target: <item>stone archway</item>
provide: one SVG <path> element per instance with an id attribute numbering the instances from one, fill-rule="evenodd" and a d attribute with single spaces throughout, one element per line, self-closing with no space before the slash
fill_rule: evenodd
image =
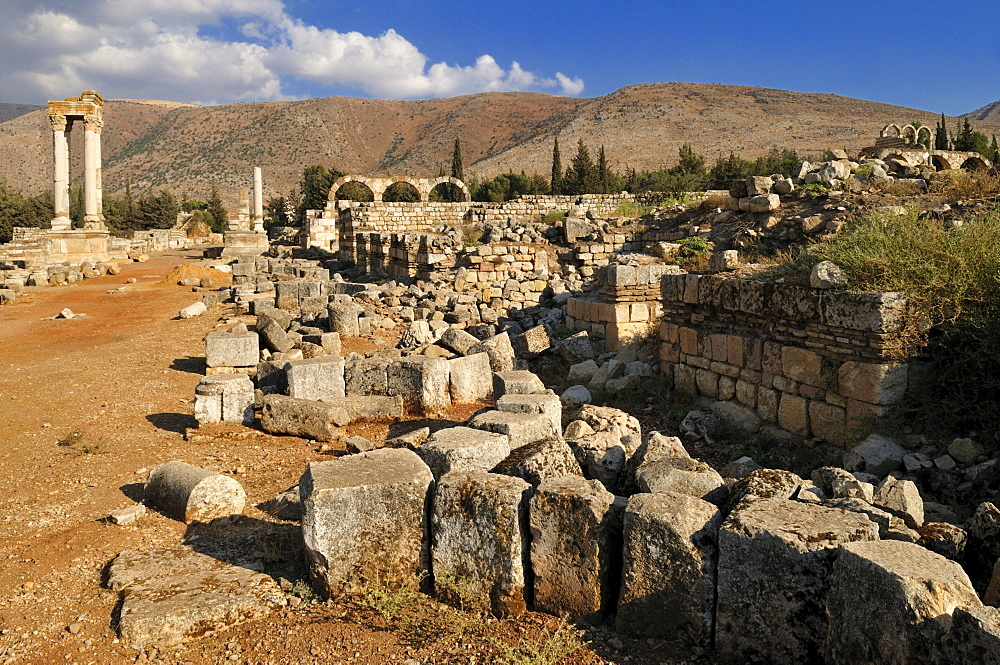
<path id="1" fill-rule="evenodd" d="M 335 205 L 336 200 L 336 195 L 342 186 L 350 182 L 357 182 L 367 187 L 372 191 L 374 200 L 379 202 L 381 199 L 382 189 L 376 189 L 376 186 L 373 186 L 373 180 L 363 176 L 353 175 L 345 175 L 338 179 L 331 187 L 327 198 L 328 207 Z"/>
<path id="2" fill-rule="evenodd" d="M 894 138 L 901 137 L 901 131 L 898 125 L 891 123 L 888 124 L 881 130 L 880 135 L 882 137 L 887 137 Z M 894 133 L 890 133 L 891 130 L 894 130 Z"/>
<path id="3" fill-rule="evenodd" d="M 453 186 L 461 191 L 463 197 L 462 202 L 471 202 L 471 194 L 466 184 L 460 179 L 448 176 L 442 176 L 429 182 L 428 196 L 440 185 L 448 184 Z"/>

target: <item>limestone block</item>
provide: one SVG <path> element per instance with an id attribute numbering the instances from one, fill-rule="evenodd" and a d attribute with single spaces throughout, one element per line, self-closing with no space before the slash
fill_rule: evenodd
<path id="1" fill-rule="evenodd" d="M 515 449 L 491 471 L 497 473 L 522 478 L 535 487 L 548 480 L 570 475 L 583 476 L 581 468 L 568 444 L 557 437 L 550 437 Z"/>
<path id="2" fill-rule="evenodd" d="M 405 407 L 418 413 L 429 414 L 439 413 L 451 404 L 449 362 L 444 359 L 425 356 L 410 356 L 387 365 L 387 394 L 403 397 Z"/>
<path id="3" fill-rule="evenodd" d="M 835 665 L 847 664 L 963 662 L 959 660 L 937 660 L 953 614 L 959 608 L 968 611 L 980 608 L 981 603 L 966 574 L 958 564 L 915 544 L 887 540 L 844 544 L 833 566 L 826 606 L 829 617 L 827 644 L 829 662 Z"/>
<path id="4" fill-rule="evenodd" d="M 528 329 L 523 333 L 515 337 L 511 340 L 513 349 L 518 357 L 527 358 L 532 358 L 551 348 L 551 340 L 545 326 L 538 325 Z"/>
<path id="5" fill-rule="evenodd" d="M 621 439 L 615 432 L 607 431 L 601 431 L 567 441 L 587 478 L 599 480 L 607 488 L 612 491 L 617 491 L 621 488 L 622 478 L 627 458 L 626 450 L 622 444 Z"/>
<path id="6" fill-rule="evenodd" d="M 455 471 L 488 471 L 492 469 L 509 455 L 511 448 L 509 438 L 505 435 L 462 426 L 441 429 L 431 434 L 423 444 L 415 450 L 431 470 L 435 478 L 439 478 L 448 473 Z"/>
<path id="7" fill-rule="evenodd" d="M 586 331 L 581 331 L 559 342 L 556 347 L 557 352 L 565 359 L 567 363 L 574 364 L 582 362 L 589 359 L 594 359 L 596 356 L 592 342 Z"/>
<path id="8" fill-rule="evenodd" d="M 531 562 L 534 575 L 535 610 L 559 616 L 566 614 L 570 620 L 597 623 L 602 619 L 602 611 L 610 608 L 618 594 L 618 578 L 614 570 L 614 563 L 620 552 L 623 499 L 619 501 L 596 480 L 587 480 L 578 476 L 568 476 L 540 483 L 530 501 L 529 519 L 532 538 L 531 547 Z"/>
<path id="9" fill-rule="evenodd" d="M 749 176 L 746 180 L 746 196 L 752 197 L 769 194 L 774 183 L 771 177 L 767 176 Z"/>
<path id="10" fill-rule="evenodd" d="M 924 506 L 916 485 L 910 480 L 900 480 L 888 475 L 879 486 L 874 495 L 873 504 L 895 515 L 903 520 L 908 527 L 915 529 L 921 527 L 924 521 Z"/>
<path id="11" fill-rule="evenodd" d="M 810 274 L 810 287 L 818 289 L 831 289 L 846 286 L 847 282 L 840 267 L 830 261 L 821 261 L 814 266 Z"/>
<path id="12" fill-rule="evenodd" d="M 1000 662 L 1000 610 L 994 607 L 956 607 L 953 612 L 950 632 L 942 645 L 942 656 L 939 662 L 943 665 L 947 663 L 970 663 L 974 662 L 993 663 Z"/>
<path id="13" fill-rule="evenodd" d="M 212 423 L 224 422 L 243 425 L 252 425 L 254 418 L 254 384 L 246 375 L 214 375 L 204 377 L 195 389 L 194 414 L 199 426 Z"/>
<path id="14" fill-rule="evenodd" d="M 749 211 L 755 213 L 763 213 L 777 210 L 780 206 L 780 198 L 778 194 L 764 194 L 756 196 L 750 197 L 748 203 Z M 742 210 L 742 201 L 741 208 Z"/>
<path id="15" fill-rule="evenodd" d="M 782 428 L 801 436 L 808 436 L 810 432 L 808 418 L 808 401 L 801 397 L 788 393 L 782 393 L 780 399 L 777 415 L 778 423 Z"/>
<path id="16" fill-rule="evenodd" d="M 730 489 L 729 506 L 734 509 L 741 503 L 749 503 L 769 498 L 788 499 L 792 498 L 803 484 L 803 479 L 791 472 L 778 469 L 761 468 L 753 471 L 733 485 Z"/>
<path id="17" fill-rule="evenodd" d="M 571 409 L 575 409 L 590 403 L 592 399 L 592 395 L 585 385 L 574 385 L 566 389 L 560 396 L 561 403 L 567 408 Z"/>
<path id="18" fill-rule="evenodd" d="M 782 371 L 785 376 L 794 380 L 814 387 L 822 385 L 821 364 L 821 357 L 814 352 L 797 347 L 783 346 L 781 350 L 781 359 Z"/>
<path id="19" fill-rule="evenodd" d="M 226 332 L 210 332 L 206 337 L 206 363 L 208 367 L 246 367 L 255 366 L 259 360 L 259 340 L 257 332 L 230 333 Z"/>
<path id="20" fill-rule="evenodd" d="M 816 661 L 827 632 L 826 617 L 820 608 L 828 589 L 828 576 L 837 548 L 848 543 L 878 539 L 878 527 L 863 515 L 784 499 L 764 499 L 742 503 L 724 522 L 719 533 L 718 594 L 716 636 L 716 649 L 722 654 L 734 656 L 751 663 L 795 664 Z"/>
<path id="21" fill-rule="evenodd" d="M 285 330 L 275 320 L 267 320 L 263 326 L 258 325 L 258 332 L 260 339 L 269 350 L 276 352 L 286 352 L 290 350 L 294 347 L 294 343 Z"/>
<path id="22" fill-rule="evenodd" d="M 808 413 L 810 430 L 813 435 L 828 442 L 838 445 L 842 444 L 846 441 L 848 434 L 846 430 L 846 412 L 844 408 L 823 402 L 810 400 L 808 404 Z"/>
<path id="23" fill-rule="evenodd" d="M 527 395 L 545 392 L 545 386 L 536 374 L 526 370 L 509 370 L 511 371 L 496 372 L 493 376 L 493 385 L 494 401 L 507 394 L 518 394 Z"/>
<path id="24" fill-rule="evenodd" d="M 366 358 L 352 354 L 345 359 L 345 373 L 346 395 L 387 395 L 387 376 L 390 359 L 381 357 Z"/>
<path id="25" fill-rule="evenodd" d="M 587 360 L 570 366 L 567 381 L 571 384 L 585 384 L 591 381 L 600 368 L 592 358 Z"/>
<path id="26" fill-rule="evenodd" d="M 287 392 L 287 382 L 286 361 L 271 361 L 257 363 L 254 378 L 257 388 L 266 394 L 283 393 Z"/>
<path id="27" fill-rule="evenodd" d="M 286 367 L 287 375 L 288 395 L 295 398 L 317 400 L 335 397 L 342 397 L 346 396 L 344 375 L 345 365 L 344 360 L 338 357 L 328 356 L 320 356 L 310 359 L 297 360 L 289 362 Z"/>
<path id="28" fill-rule="evenodd" d="M 862 471 L 876 476 L 883 477 L 892 471 L 902 468 L 902 461 L 908 452 L 892 439 L 878 434 L 871 434 L 860 444 L 844 455 L 844 467 L 850 471 Z"/>
<path id="29" fill-rule="evenodd" d="M 552 433 L 558 435 L 562 429 L 562 403 L 559 396 L 552 394 L 505 394 L 496 400 L 496 406 L 497 410 L 510 413 L 543 414 L 548 418 L 552 426 Z"/>
<path id="30" fill-rule="evenodd" d="M 489 356 L 492 368 L 494 372 L 504 372 L 514 370 L 514 351 L 511 345 L 509 336 L 507 332 L 502 332 L 475 345 L 468 350 L 469 354 L 473 353 L 486 352 Z"/>
<path id="31" fill-rule="evenodd" d="M 545 414 L 525 412 L 511 412 L 496 410 L 487 410 L 476 415 L 468 422 L 471 427 L 504 435 L 509 438 L 511 448 L 517 448 L 558 434 L 560 430 L 554 429 L 551 418 Z"/>
<path id="32" fill-rule="evenodd" d="M 184 522 L 208 522 L 216 518 L 241 514 L 245 505 L 246 495 L 241 485 L 233 478 L 197 467 L 182 461 L 175 460 L 158 465 L 151 469 L 144 493 L 145 501 L 164 510 L 168 514 Z"/>
<path id="33" fill-rule="evenodd" d="M 637 418 L 624 411 L 610 407 L 605 407 L 587 404 L 583 406 L 573 415 L 573 419 L 582 420 L 592 427 L 596 432 L 608 431 L 614 433 L 620 440 L 628 456 L 633 454 L 642 442 L 641 427 Z"/>
<path id="34" fill-rule="evenodd" d="M 458 328 L 450 327 L 444 331 L 440 340 L 440 344 L 460 355 L 468 355 L 471 348 L 479 344 L 479 340 L 464 330 Z"/>
<path id="35" fill-rule="evenodd" d="M 332 303 L 327 307 L 328 324 L 329 332 L 339 332 L 341 339 L 360 337 L 360 329 L 358 320 L 364 311 L 361 307 L 352 303 Z"/>
<path id="36" fill-rule="evenodd" d="M 327 596 L 338 596 L 348 583 L 377 577 L 382 584 L 410 580 L 422 570 L 426 570 L 429 562 L 427 517 L 433 478 L 427 466 L 414 452 L 403 449 L 381 449 L 340 458 L 335 461 L 310 463 L 299 484 L 303 507 L 302 532 L 314 587 Z"/>
<path id="37" fill-rule="evenodd" d="M 179 311 L 178 318 L 185 319 L 192 318 L 207 313 L 207 307 L 204 302 L 199 301 L 185 307 Z"/>
<path id="38" fill-rule="evenodd" d="M 275 434 L 285 434 L 313 439 L 320 441 L 333 441 L 336 437 L 338 424 L 345 425 L 351 420 L 345 417 L 344 411 L 335 405 L 311 400 L 298 399 L 282 395 L 265 395 L 262 401 L 261 426 L 265 431 Z"/>
<path id="39" fill-rule="evenodd" d="M 624 514 L 623 537 L 624 542 L 622 584 L 615 627 L 618 632 L 638 637 L 667 639 L 689 648 L 710 646 L 713 627 L 718 531 L 722 517 L 717 507 L 692 496 L 669 494 L 636 494 L 630 498 Z"/>
<path id="40" fill-rule="evenodd" d="M 447 599 L 450 580 L 459 580 L 463 589 L 463 601 L 488 607 L 497 617 L 516 616 L 526 611 L 525 588 L 526 581 L 525 566 L 529 556 L 528 532 L 526 528 L 528 503 L 532 490 L 531 485 L 519 478 L 480 471 L 456 471 L 440 477 L 435 493 L 432 517 L 432 556 L 437 594 Z"/>
<path id="41" fill-rule="evenodd" d="M 455 403 L 466 403 L 489 402 L 493 397 L 493 374 L 488 354 L 484 352 L 448 360 L 451 398 Z"/>
<path id="42" fill-rule="evenodd" d="M 842 364 L 839 370 L 839 393 L 845 397 L 877 405 L 884 405 L 894 403 L 903 397 L 907 383 L 907 364 L 880 364 L 849 361 Z"/>
<path id="43" fill-rule="evenodd" d="M 716 505 L 722 505 L 728 497 L 728 488 L 720 474 L 707 464 L 690 458 L 672 458 L 646 462 L 636 470 L 636 486 L 640 492 L 671 493 L 695 497 Z"/>
<path id="44" fill-rule="evenodd" d="M 340 356 L 341 352 L 341 345 L 339 333 L 331 332 L 326 333 L 308 334 L 302 337 L 303 342 L 314 344 L 322 348 L 327 355 L 334 356 Z"/>
<path id="45" fill-rule="evenodd" d="M 189 639 L 211 635 L 247 620 L 263 617 L 285 604 L 285 595 L 271 576 L 182 547 L 146 551 L 125 551 L 115 557 L 108 569 L 108 588 L 121 593 L 122 601 L 117 628 L 119 637 L 138 649 L 174 647 Z"/>

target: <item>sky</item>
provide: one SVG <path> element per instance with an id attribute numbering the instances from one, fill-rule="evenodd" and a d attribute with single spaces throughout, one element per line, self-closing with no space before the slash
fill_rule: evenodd
<path id="1" fill-rule="evenodd" d="M 996 0 L 901 2 L 886 0 L 819 2 L 755 0 L 567 1 L 347 0 L 0 0 L 0 102 L 39 104 L 94 89 L 108 99 L 155 99 L 205 104 L 342 96 L 402 99 L 445 97 L 489 91 L 532 91 L 593 98 L 629 85 L 670 81 L 747 85 L 807 92 L 828 92 L 953 115 L 963 114 L 1000 99 L 1000 2 Z"/>

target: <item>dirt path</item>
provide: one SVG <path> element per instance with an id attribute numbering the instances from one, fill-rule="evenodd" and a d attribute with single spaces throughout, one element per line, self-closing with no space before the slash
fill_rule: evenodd
<path id="1" fill-rule="evenodd" d="M 265 517 L 252 506 L 295 484 L 309 460 L 330 459 L 311 442 L 234 427 L 185 442 L 183 431 L 194 424 L 191 401 L 204 367 L 204 335 L 233 313 L 218 307 L 201 317 L 179 321 L 175 313 L 200 297 L 189 289 L 161 282 L 174 266 L 198 260 L 201 250 L 156 254 L 148 263 L 124 265 L 122 274 L 83 281 L 73 286 L 33 289 L 0 312 L 0 663 L 122 663 L 157 659 L 164 662 L 317 663 L 496 663 L 488 654 L 489 639 L 508 639 L 538 631 L 549 619 L 530 614 L 517 622 L 486 622 L 483 635 L 444 642 L 412 639 L 372 622 L 371 615 L 333 604 L 309 604 L 196 641 L 169 653 L 139 652 L 118 640 L 110 624 L 118 595 L 100 587 L 102 571 L 119 551 L 177 545 L 185 535 L 185 525 L 151 511 L 137 526 L 119 527 L 103 521 L 108 512 L 138 498 L 149 467 L 176 458 L 237 476 L 248 492 L 248 518 Z M 630 663 L 660 663 L 666 654 L 642 641 Z M 611 652 L 597 644 L 564 662 L 606 663 L 595 651 Z M 87 317 L 56 321 L 50 318 L 66 307 Z M 133 276 L 137 281 L 125 295 L 107 294 Z M 384 436 L 388 426 L 382 425 L 361 433 Z M 464 419 L 469 413 L 455 411 L 454 420 Z M 58 445 L 73 433 L 72 445 Z"/>

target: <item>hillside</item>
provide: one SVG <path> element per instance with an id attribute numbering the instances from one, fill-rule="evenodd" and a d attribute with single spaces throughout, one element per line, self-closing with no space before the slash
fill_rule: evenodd
<path id="1" fill-rule="evenodd" d="M 972 112 L 965 114 L 972 121 L 976 121 L 994 124 L 1000 124 L 1000 101 L 996 101 Z"/>
<path id="2" fill-rule="evenodd" d="M 9 103 L 0 103 L 0 123 L 2 123 L 38 109 L 42 107 L 37 105 Z"/>
<path id="3" fill-rule="evenodd" d="M 336 97 L 289 102 L 248 103 L 205 107 L 166 102 L 106 101 L 103 145 L 105 190 L 117 195 L 130 177 L 136 192 L 163 187 L 204 197 L 214 180 L 227 200 L 235 203 L 238 187 L 248 187 L 253 165 L 264 168 L 266 196 L 288 193 L 298 180 L 305 164 L 322 163 L 355 173 L 405 173 L 431 177 L 449 165 L 455 136 L 461 138 L 466 172 L 489 176 L 506 170 L 549 173 L 553 137 L 558 134 L 566 166 L 580 137 L 595 151 L 603 143 L 613 167 L 656 168 L 674 161 L 680 144 L 689 142 L 710 160 L 731 151 L 749 159 L 776 147 L 794 148 L 802 154 L 816 154 L 829 147 L 855 150 L 870 144 L 885 123 L 919 121 L 933 125 L 938 116 L 934 113 L 829 94 L 801 93 L 750 87 L 678 83 L 634 85 L 602 97 L 585 99 L 530 93 L 487 93 L 444 99 L 393 101 Z M 51 186 L 51 140 L 43 108 L 0 123 L 0 157 L 10 184 L 35 194 Z M 81 174 L 82 132 L 73 132 L 74 178 Z M 998 119 L 982 129 L 997 132 Z"/>

